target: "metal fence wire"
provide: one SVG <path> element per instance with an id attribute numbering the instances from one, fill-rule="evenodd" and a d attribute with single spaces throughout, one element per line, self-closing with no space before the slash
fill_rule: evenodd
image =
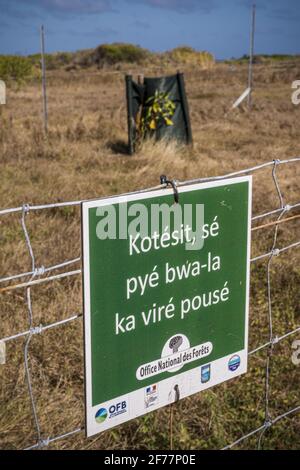
<path id="1" fill-rule="evenodd" d="M 26 223 L 26 218 L 30 212 L 79 205 L 84 201 L 78 201 L 63 202 L 40 205 L 32 205 L 26 204 L 22 206 L 0 210 L 0 216 L 20 213 L 20 222 L 31 261 L 30 271 L 0 278 L 0 285 L 5 284 L 0 289 L 0 293 L 17 289 L 26 289 L 26 303 L 28 314 L 28 329 L 0 339 L 0 345 L 4 345 L 8 342 L 25 336 L 25 342 L 23 351 L 27 385 L 30 398 L 32 413 L 36 431 L 36 442 L 24 450 L 38 449 L 48 446 L 52 443 L 84 431 L 83 425 L 77 428 L 52 437 L 45 437 L 41 430 L 34 391 L 32 385 L 32 378 L 29 363 L 29 348 L 32 337 L 36 334 L 41 334 L 47 330 L 80 319 L 84 316 L 81 312 L 59 321 L 44 325 L 35 325 L 32 311 L 31 290 L 36 285 L 67 277 L 81 275 L 81 269 L 75 269 L 57 274 L 50 274 L 54 271 L 69 267 L 79 262 L 82 258 L 78 257 L 49 267 L 36 265 L 35 257 Z M 274 232 L 271 250 L 251 259 L 251 264 L 263 259 L 267 261 L 268 326 L 269 341 L 260 345 L 247 353 L 251 356 L 264 349 L 266 349 L 264 399 L 264 418 L 262 424 L 257 428 L 250 431 L 233 442 L 225 446 L 222 450 L 231 449 L 252 436 L 257 434 L 257 446 L 260 450 L 265 432 L 279 421 L 291 415 L 300 411 L 300 404 L 273 418 L 271 416 L 269 407 L 270 385 L 270 368 L 275 345 L 300 331 L 300 326 L 278 337 L 273 331 L 271 268 L 274 258 L 286 252 L 300 247 L 300 240 L 286 246 L 278 248 L 277 244 L 278 226 L 286 220 L 294 219 L 300 217 L 299 213 L 286 219 L 285 215 L 300 207 L 300 203 L 289 204 L 284 201 L 276 171 L 279 166 L 295 163 L 300 164 L 300 156 L 285 160 L 275 160 L 243 170 L 234 172 L 221 176 L 195 179 L 187 181 L 177 181 L 177 187 L 191 184 L 209 181 L 220 180 L 241 175 L 251 174 L 265 168 L 270 167 L 272 171 L 272 178 L 278 198 L 278 207 L 270 211 L 253 216 L 252 221 L 262 220 L 270 216 L 277 216 L 276 220 L 261 226 L 261 228 L 274 225 Z M 164 188 L 167 184 L 161 184 L 154 187 L 126 194 L 138 194 Z M 17 282 L 25 277 L 27 281 Z M 252 227 L 253 232 L 257 227 Z"/>

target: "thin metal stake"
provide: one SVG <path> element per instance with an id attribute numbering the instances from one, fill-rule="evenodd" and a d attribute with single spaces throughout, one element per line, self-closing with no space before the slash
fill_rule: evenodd
<path id="1" fill-rule="evenodd" d="M 46 135 L 48 131 L 48 111 L 47 102 L 46 81 L 46 77 L 45 56 L 45 35 L 44 26 L 42 25 L 40 30 L 41 48 L 41 56 L 42 78 L 42 89 L 43 103 L 43 107 L 44 129 Z"/>
<path id="2" fill-rule="evenodd" d="M 249 60 L 248 81 L 248 87 L 250 91 L 248 95 L 248 107 L 250 111 L 252 104 L 252 97 L 253 75 L 253 65 L 254 43 L 255 27 L 256 11 L 256 6 L 257 5 L 253 4 L 252 11 L 251 33 L 250 34 L 250 51 Z"/>

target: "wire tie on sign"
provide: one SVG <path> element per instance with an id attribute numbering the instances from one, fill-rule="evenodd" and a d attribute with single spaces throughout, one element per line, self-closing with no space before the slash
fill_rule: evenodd
<path id="1" fill-rule="evenodd" d="M 45 268 L 43 265 L 35 269 L 34 274 L 35 276 L 39 276 L 44 274 L 45 272 Z"/>
<path id="2" fill-rule="evenodd" d="M 175 203 L 178 203 L 179 201 L 179 196 L 177 187 L 177 183 L 176 180 L 168 180 L 166 176 L 167 175 L 161 175 L 160 178 L 160 183 L 162 184 L 166 184 L 166 186 L 172 186 L 174 193 L 174 197 Z"/>
<path id="3" fill-rule="evenodd" d="M 29 331 L 30 333 L 30 335 L 38 334 L 42 333 L 43 329 L 43 326 L 41 325 L 35 327 L 31 327 Z"/>

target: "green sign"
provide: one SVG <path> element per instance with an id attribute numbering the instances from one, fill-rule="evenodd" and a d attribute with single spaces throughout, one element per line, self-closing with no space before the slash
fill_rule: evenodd
<path id="1" fill-rule="evenodd" d="M 248 327 L 248 307 L 251 213 L 251 176 L 179 187 L 179 203 L 175 204 L 173 189 L 168 189 L 85 202 L 82 207 L 83 285 L 84 299 L 86 414 L 86 434 L 90 436 L 244 373 L 247 369 Z"/>

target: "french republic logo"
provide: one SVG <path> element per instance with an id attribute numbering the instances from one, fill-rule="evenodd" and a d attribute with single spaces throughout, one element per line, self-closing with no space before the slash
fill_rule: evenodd
<path id="1" fill-rule="evenodd" d="M 148 408 L 155 405 L 158 401 L 158 388 L 157 384 L 154 384 L 147 387 L 146 386 L 145 393 L 145 407 Z"/>

